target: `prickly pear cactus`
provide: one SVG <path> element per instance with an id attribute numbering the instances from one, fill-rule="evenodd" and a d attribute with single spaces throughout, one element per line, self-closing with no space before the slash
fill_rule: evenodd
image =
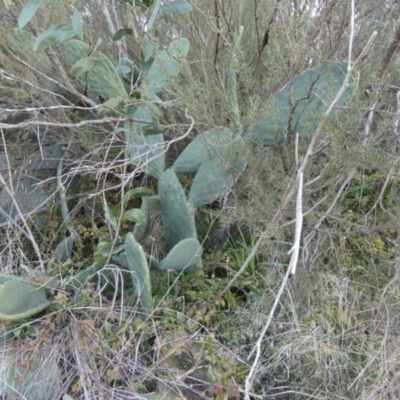
<path id="1" fill-rule="evenodd" d="M 132 279 L 133 285 L 136 289 L 140 301 L 144 309 L 149 312 L 152 308 L 152 300 L 150 276 L 149 271 L 149 267 L 147 262 L 146 255 L 141 245 L 136 241 L 134 236 L 132 233 L 128 233 L 125 242 L 125 250 L 126 258 L 129 268 L 132 273 Z"/>
<path id="2" fill-rule="evenodd" d="M 133 164 L 143 168 L 144 172 L 158 179 L 160 179 L 165 168 L 165 154 L 164 138 L 162 133 L 145 135 L 143 131 L 144 127 L 151 125 L 153 121 L 152 115 L 148 109 L 138 108 L 133 113 L 132 117 L 145 121 L 149 121 L 149 123 L 141 122 L 125 122 L 125 136 L 126 140 L 129 145 L 129 153 Z"/>
<path id="3" fill-rule="evenodd" d="M 189 41 L 185 38 L 180 38 L 171 42 L 167 49 L 160 52 L 152 64 L 145 79 L 143 87 L 144 92 L 148 91 L 154 94 L 157 94 L 171 85 L 171 80 L 178 75 L 183 67 L 182 61 L 187 55 L 189 47 Z"/>
<path id="4" fill-rule="evenodd" d="M 197 239 L 197 234 L 195 225 L 194 212 L 190 208 L 188 204 L 182 187 L 175 173 L 172 169 L 167 169 L 163 174 L 158 186 L 161 205 L 161 210 L 167 247 L 170 250 L 182 240 L 189 238 L 193 238 Z M 194 265 L 186 269 L 187 272 L 192 273 L 198 269 Z"/>
<path id="5" fill-rule="evenodd" d="M 5 275 L 0 275 L 0 319 L 10 321 L 14 321 L 28 318 L 37 314 L 47 308 L 50 304 L 50 302 L 47 298 L 45 288 L 26 283 L 24 279 L 13 276 Z"/>
<path id="6" fill-rule="evenodd" d="M 262 113 L 262 118 L 249 126 L 245 132 L 245 136 L 253 136 L 257 138 L 266 146 L 284 144 L 288 134 L 297 134 L 302 137 L 313 133 L 327 108 L 331 103 L 342 85 L 347 72 L 347 63 L 339 62 L 334 63 L 322 64 L 312 69 L 307 70 L 297 76 L 292 83 L 288 83 L 273 96 L 268 102 Z M 330 120 L 334 118 L 343 110 L 342 108 L 354 94 L 357 78 L 353 79 L 347 90 L 342 96 L 335 109 L 329 116 Z M 290 107 L 294 104 L 294 110 Z"/>
<path id="7" fill-rule="evenodd" d="M 83 92 L 86 83 L 84 75 L 87 71 L 87 80 L 89 91 L 89 97 L 96 101 L 100 98 L 108 99 L 116 96 L 127 97 L 127 93 L 123 83 L 120 78 L 113 63 L 109 60 L 107 56 L 100 52 L 95 51 L 89 56 L 90 50 L 87 44 L 78 40 L 72 39 L 67 42 L 65 46 L 66 52 L 66 59 L 71 68 L 71 74 L 77 78 Z"/>
<path id="8" fill-rule="evenodd" d="M 166 270 L 182 270 L 191 265 L 195 265 L 201 261 L 202 250 L 202 246 L 196 238 L 188 238 L 181 241 L 173 247 L 166 257 L 159 264 L 158 268 Z"/>
<path id="9" fill-rule="evenodd" d="M 210 203 L 217 199 L 229 189 L 239 177 L 245 168 L 246 164 L 245 158 L 246 152 L 246 146 L 244 140 L 227 129 L 213 129 L 203 133 L 195 138 L 185 149 L 176 161 L 173 166 L 174 171 L 181 173 L 197 172 L 189 194 L 188 202 L 190 207 L 199 208 Z"/>

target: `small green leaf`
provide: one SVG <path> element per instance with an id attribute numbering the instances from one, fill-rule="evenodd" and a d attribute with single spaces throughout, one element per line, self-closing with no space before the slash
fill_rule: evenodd
<path id="1" fill-rule="evenodd" d="M 46 293 L 44 288 L 25 283 L 23 279 L 12 276 L 7 277 L 3 275 L 1 278 L 0 295 L 0 319 L 4 320 L 13 321 L 28 318 L 42 311 L 50 305 L 50 302 L 47 298 Z"/>
<path id="2" fill-rule="evenodd" d="M 155 95 L 170 85 L 170 78 L 174 77 L 178 75 L 183 66 L 181 60 L 185 58 L 189 49 L 189 41 L 185 38 L 180 38 L 171 42 L 167 49 L 160 52 L 155 60 L 150 67 L 146 78 L 146 82 L 149 86 L 149 88 Z"/>
<path id="3" fill-rule="evenodd" d="M 115 230 L 118 224 L 116 216 L 116 209 L 114 205 L 105 204 L 104 208 L 106 220 L 111 224 Z"/>
<path id="4" fill-rule="evenodd" d="M 81 16 L 79 12 L 75 9 L 74 8 L 74 13 L 72 19 L 72 26 L 76 33 L 78 35 L 81 40 L 83 40 L 82 23 L 81 20 Z"/>
<path id="5" fill-rule="evenodd" d="M 119 29 L 113 36 L 112 39 L 113 41 L 117 41 L 121 39 L 123 37 L 127 35 L 135 36 L 134 35 L 134 31 L 130 28 L 121 28 L 123 29 Z"/>
<path id="6" fill-rule="evenodd" d="M 158 268 L 165 270 L 171 269 L 176 270 L 181 270 L 192 265 L 196 265 L 201 259 L 202 252 L 203 250 L 201 245 L 196 238 L 188 238 L 181 241 L 174 246 L 168 254 L 159 264 Z"/>
<path id="7" fill-rule="evenodd" d="M 152 29 L 152 27 L 157 17 L 160 10 L 160 0 L 156 0 L 153 10 L 146 27 L 148 32 Z M 145 3 L 144 0 L 143 3 Z"/>
<path id="8" fill-rule="evenodd" d="M 142 41 L 142 50 L 143 60 L 145 63 L 149 61 L 153 54 L 154 48 L 150 37 L 146 32 L 145 34 Z"/>
<path id="9" fill-rule="evenodd" d="M 123 197 L 123 202 L 125 206 L 129 200 L 139 197 L 150 196 L 153 194 L 153 190 L 149 188 L 145 187 L 139 187 L 132 189 L 125 193 Z"/>
<path id="10" fill-rule="evenodd" d="M 73 400 L 75 399 L 71 396 L 67 394 L 64 394 L 62 400 Z"/>
<path id="11" fill-rule="evenodd" d="M 52 4 L 56 7 L 58 11 L 62 12 L 62 8 L 60 4 L 59 0 L 51 0 Z"/>
<path id="12" fill-rule="evenodd" d="M 146 217 L 144 212 L 140 209 L 132 209 L 127 211 L 123 214 L 122 219 L 124 221 L 129 221 L 134 222 L 139 224 L 143 224 L 146 220 Z"/>
<path id="13" fill-rule="evenodd" d="M 22 10 L 18 20 L 18 25 L 21 30 L 32 18 L 35 14 L 41 2 L 41 0 L 29 0 Z"/>
<path id="14" fill-rule="evenodd" d="M 11 3 L 11 1 L 9 0 L 3 0 L 4 5 L 7 10 L 8 11 L 9 11 Z"/>
<path id="15" fill-rule="evenodd" d="M 56 25 L 41 33 L 37 38 L 34 44 L 33 48 L 34 52 L 39 52 L 45 49 L 50 46 L 59 44 L 62 42 L 77 36 L 77 33 L 73 27 L 69 25 Z"/>
<path id="16" fill-rule="evenodd" d="M 83 74 L 84 73 L 88 72 L 96 66 L 100 64 L 98 58 L 90 56 L 91 57 L 86 57 L 81 59 L 75 63 L 71 69 L 70 73 L 73 77 L 77 77 Z"/>
<path id="17" fill-rule="evenodd" d="M 59 263 L 63 264 L 71 257 L 72 253 L 73 247 L 75 240 L 72 236 L 68 236 L 60 242 L 58 246 L 56 248 L 53 253 L 53 263 Z"/>
<path id="18" fill-rule="evenodd" d="M 113 97 L 106 101 L 99 110 L 99 113 L 97 113 L 101 116 L 106 114 L 113 110 L 117 109 L 120 104 L 124 101 L 124 99 L 120 97 Z"/>
<path id="19" fill-rule="evenodd" d="M 132 233 L 128 233 L 126 238 L 125 245 L 126 261 L 132 274 L 132 281 L 143 307 L 148 311 L 150 311 L 152 307 L 152 298 L 150 277 L 148 264 L 146 259 L 146 255 L 141 245 L 136 241 L 134 236 Z M 123 252 L 119 258 L 123 260 Z"/>
<path id="20" fill-rule="evenodd" d="M 176 0 L 174 0 L 162 5 L 160 9 L 160 11 L 164 13 L 175 14 L 183 14 L 191 12 L 193 9 L 192 5 L 184 1 Z"/>

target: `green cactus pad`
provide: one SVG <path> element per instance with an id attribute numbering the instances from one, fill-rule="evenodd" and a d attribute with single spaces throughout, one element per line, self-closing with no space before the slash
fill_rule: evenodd
<path id="1" fill-rule="evenodd" d="M 137 108 L 133 113 L 132 117 L 145 121 L 149 121 L 149 123 L 141 122 L 126 122 L 124 127 L 126 140 L 129 145 L 129 153 L 133 164 L 139 166 L 143 165 L 143 170 L 150 175 L 160 180 L 161 175 L 165 168 L 165 154 L 164 138 L 161 133 L 148 135 L 144 135 L 142 130 L 146 127 L 152 124 L 153 120 L 150 111 L 144 108 Z"/>
<path id="2" fill-rule="evenodd" d="M 151 217 L 160 212 L 160 201 L 158 196 L 143 196 L 142 199 L 141 209 L 145 216 L 144 223 L 136 223 L 133 232 L 135 238 L 138 242 L 142 241 L 148 230 L 150 225 Z"/>
<path id="3" fill-rule="evenodd" d="M 155 94 L 170 86 L 172 78 L 176 77 L 180 72 L 183 66 L 182 60 L 186 57 L 189 47 L 189 41 L 185 38 L 180 38 L 171 42 L 167 49 L 160 52 L 152 64 L 149 70 L 143 85 L 145 88 L 147 87 L 149 91 Z"/>
<path id="4" fill-rule="evenodd" d="M 127 263 L 129 268 L 132 273 L 132 279 L 133 285 L 136 289 L 140 301 L 143 307 L 149 312 L 152 310 L 152 298 L 150 277 L 148 264 L 147 262 L 146 255 L 141 245 L 136 241 L 134 236 L 132 233 L 128 233 L 125 242 L 125 251 Z"/>
<path id="5" fill-rule="evenodd" d="M 183 189 L 173 170 L 169 169 L 164 172 L 161 180 L 159 180 L 159 194 L 161 205 L 161 210 L 167 247 L 170 250 L 178 243 L 183 240 L 189 238 L 197 238 L 197 234 L 195 224 L 194 213 L 189 209 Z M 186 269 L 186 272 L 193 273 L 198 269 L 194 265 Z"/>
<path id="6" fill-rule="evenodd" d="M 262 118 L 249 126 L 245 132 L 245 136 L 253 136 L 259 139 L 265 145 L 276 145 L 283 144 L 286 140 L 289 128 L 289 122 L 291 125 L 290 130 L 295 135 L 298 131 L 299 136 L 305 136 L 314 132 L 320 120 L 341 87 L 347 72 L 347 63 L 339 62 L 319 65 L 312 69 L 307 70 L 297 76 L 292 84 L 288 83 L 271 98 L 262 112 Z M 329 120 L 333 119 L 343 110 L 341 109 L 354 94 L 356 86 L 356 79 L 354 78 L 346 91 L 339 100 L 336 107 L 329 116 Z M 291 110 L 289 92 L 292 98 L 295 109 Z"/>
<path id="7" fill-rule="evenodd" d="M 159 269 L 168 270 L 181 270 L 191 265 L 195 265 L 201 261 L 201 257 L 203 249 L 199 241 L 195 238 L 188 238 L 181 241 L 173 247 L 166 257 L 159 264 Z"/>
<path id="8" fill-rule="evenodd" d="M 162 179 L 159 182 L 159 195 L 161 203 L 161 209 L 165 232 L 167 245 L 170 250 L 183 239 L 192 238 L 197 238 L 194 216 L 193 212 L 189 209 L 183 189 L 173 170 L 169 169 L 163 173 Z"/>
<path id="9" fill-rule="evenodd" d="M 50 305 L 50 301 L 47 299 L 45 289 L 41 287 L 26 283 L 24 279 L 12 276 L 1 275 L 0 278 L 0 319 L 3 320 L 14 321 L 28 318 L 39 313 L 45 309 Z"/>
<path id="10" fill-rule="evenodd" d="M 178 158 L 173 166 L 174 171 L 181 173 L 197 172 L 194 182 L 190 191 L 188 203 L 191 207 L 198 208 L 210 203 L 215 200 L 231 187 L 244 169 L 246 165 L 245 157 L 246 153 L 246 148 L 244 140 L 238 135 L 233 134 L 230 130 L 226 129 L 217 130 L 213 129 L 203 133 L 190 143 Z"/>
<path id="11" fill-rule="evenodd" d="M 123 84 L 112 62 L 102 52 L 94 51 L 91 55 L 89 47 L 85 42 L 73 39 L 67 42 L 65 46 L 66 55 L 66 59 L 71 68 L 71 74 L 78 77 L 78 83 L 81 87 L 80 89 L 84 89 L 86 84 L 83 72 L 87 72 L 87 81 L 89 90 L 88 94 L 94 101 L 98 101 L 100 97 L 107 99 L 118 96 L 127 97 L 127 93 Z"/>

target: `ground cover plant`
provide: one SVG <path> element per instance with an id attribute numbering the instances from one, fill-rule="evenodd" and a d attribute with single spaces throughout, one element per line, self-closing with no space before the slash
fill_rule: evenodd
<path id="1" fill-rule="evenodd" d="M 398 7 L 394 2 L 351 2 L 204 0 L 73 2 L 34 0 L 19 2 L 4 0 L 0 8 L 0 129 L 1 135 L 0 174 L 0 395 L 8 399 L 241 399 L 386 399 L 399 397 L 398 370 L 398 138 L 399 98 L 397 53 L 399 48 Z"/>

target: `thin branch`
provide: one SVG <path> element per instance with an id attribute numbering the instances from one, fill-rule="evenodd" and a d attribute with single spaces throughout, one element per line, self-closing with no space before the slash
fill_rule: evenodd
<path id="1" fill-rule="evenodd" d="M 296 220 L 295 237 L 293 246 L 288 254 L 292 253 L 292 255 L 288 269 L 289 268 L 291 272 L 291 276 L 295 275 L 298 260 L 299 256 L 301 235 L 303 224 L 302 198 L 303 194 L 303 174 L 301 170 L 298 170 L 298 192 L 296 210 Z"/>

